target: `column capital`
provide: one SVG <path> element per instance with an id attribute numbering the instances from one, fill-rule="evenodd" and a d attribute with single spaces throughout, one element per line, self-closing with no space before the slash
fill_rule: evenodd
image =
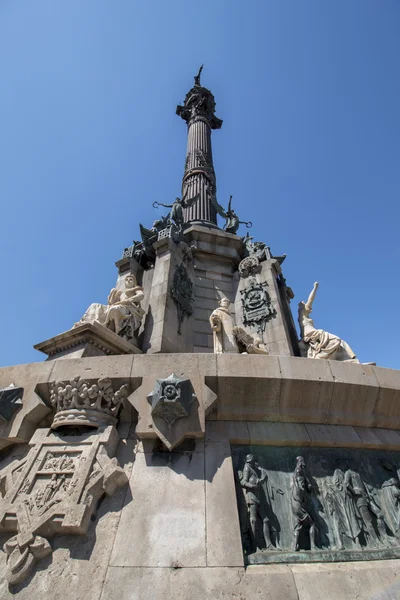
<path id="1" fill-rule="evenodd" d="M 214 115 L 216 105 L 214 97 L 210 90 L 199 85 L 195 85 L 186 95 L 183 105 L 177 105 L 176 114 L 182 118 L 189 125 L 196 120 L 205 120 L 212 129 L 220 129 L 222 125 L 223 121 Z"/>

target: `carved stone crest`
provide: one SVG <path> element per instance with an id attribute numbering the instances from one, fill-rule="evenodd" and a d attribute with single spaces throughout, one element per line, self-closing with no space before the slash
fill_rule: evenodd
<path id="1" fill-rule="evenodd" d="M 196 398 L 193 387 L 189 379 L 181 379 L 172 373 L 167 379 L 157 379 L 155 388 L 147 397 L 148 400 L 152 407 L 151 413 L 153 417 L 160 417 L 171 427 L 176 420 L 190 416 L 189 415 L 190 406 Z"/>
<path id="2" fill-rule="evenodd" d="M 239 273 L 242 278 L 246 278 L 250 275 L 255 275 L 261 271 L 261 267 L 258 257 L 254 256 L 249 256 L 245 258 L 240 262 L 238 267 Z"/>
<path id="3" fill-rule="evenodd" d="M 245 289 L 241 291 L 241 296 L 243 315 L 243 322 L 245 326 L 257 326 L 257 332 L 261 334 L 264 332 L 267 321 L 275 315 L 275 311 L 271 306 L 271 300 L 266 288 L 267 282 L 259 283 L 253 277 L 249 284 Z"/>
<path id="4" fill-rule="evenodd" d="M 188 317 L 192 314 L 193 294 L 193 285 L 186 268 L 182 262 L 179 266 L 176 266 L 172 285 L 170 290 L 170 294 L 176 305 L 178 318 L 178 334 L 181 334 L 181 327 L 184 317 Z"/>
<path id="5" fill-rule="evenodd" d="M 51 546 L 46 537 L 57 533 L 84 534 L 88 529 L 91 517 L 102 494 L 113 495 L 118 487 L 127 483 L 127 476 L 119 466 L 115 458 L 109 458 L 115 451 L 119 438 L 115 428 L 110 426 L 99 434 L 87 435 L 65 435 L 61 437 L 44 429 L 37 431 L 30 444 L 31 448 L 27 456 L 2 474 L 1 481 L 5 494 L 0 501 L 0 530 L 19 532 L 5 543 L 4 550 L 8 557 L 6 577 L 10 584 L 19 583 L 26 578 L 36 562 L 52 552 Z"/>

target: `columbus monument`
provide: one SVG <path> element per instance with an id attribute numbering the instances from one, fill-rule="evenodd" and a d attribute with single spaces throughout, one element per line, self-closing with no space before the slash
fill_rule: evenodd
<path id="1" fill-rule="evenodd" d="M 318 283 L 309 282 L 310 294 L 294 307 L 294 294 L 283 274 L 284 255 L 274 255 L 266 240 L 256 240 L 251 234 L 252 209 L 249 201 L 246 214 L 235 213 L 235 197 L 218 198 L 212 150 L 212 132 L 222 128 L 213 93 L 202 84 L 202 66 L 177 113 L 187 125 L 187 145 L 181 189 L 170 197 L 153 199 L 154 223 L 137 224 L 134 241 L 123 249 L 114 282 L 104 282 L 104 296 L 81 308 L 69 329 L 35 345 L 46 360 L 0 369 L 0 477 L 0 598 L 84 600 L 251 599 L 400 598 L 400 373 L 358 360 L 355 340 L 345 340 L 313 320 L 313 306 L 318 300 Z"/>

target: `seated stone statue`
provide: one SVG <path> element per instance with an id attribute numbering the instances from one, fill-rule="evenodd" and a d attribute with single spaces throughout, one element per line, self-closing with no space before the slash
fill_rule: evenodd
<path id="1" fill-rule="evenodd" d="M 300 301 L 299 308 L 298 317 L 301 335 L 300 345 L 306 350 L 308 358 L 337 360 L 348 362 L 359 362 L 355 354 L 349 345 L 345 341 L 334 335 L 321 329 L 316 329 L 313 320 L 310 315 L 318 286 L 318 282 L 316 282 L 306 302 Z"/>
<path id="2" fill-rule="evenodd" d="M 144 299 L 143 288 L 137 285 L 135 275 L 129 274 L 125 278 L 125 290 L 123 291 L 113 288 L 110 293 L 108 299 L 108 305 L 96 303 L 91 304 L 82 317 L 79 322 L 75 323 L 74 327 L 87 323 L 97 323 L 104 326 L 129 341 L 134 337 L 134 334 L 140 326 L 144 311 L 141 306 L 141 301 Z"/>
<path id="3" fill-rule="evenodd" d="M 213 333 L 214 349 L 214 353 L 238 353 L 239 351 L 234 332 L 233 319 L 229 311 L 230 301 L 226 298 L 222 298 L 219 303 L 220 307 L 213 311 L 210 317 L 210 323 Z"/>

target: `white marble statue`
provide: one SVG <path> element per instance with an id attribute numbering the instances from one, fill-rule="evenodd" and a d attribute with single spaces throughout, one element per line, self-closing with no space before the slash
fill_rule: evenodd
<path id="1" fill-rule="evenodd" d="M 143 288 L 137 285 L 135 275 L 129 274 L 125 278 L 125 290 L 123 291 L 113 288 L 110 293 L 108 299 L 108 305 L 96 303 L 91 304 L 79 322 L 75 323 L 74 327 L 87 323 L 96 323 L 101 324 L 122 337 L 128 339 L 132 339 L 135 331 L 140 327 L 141 321 L 145 311 L 141 308 L 141 301 L 144 299 Z"/>
<path id="2" fill-rule="evenodd" d="M 213 333 L 214 349 L 214 353 L 239 353 L 238 346 L 235 337 L 233 319 L 229 311 L 230 301 L 226 298 L 222 298 L 219 303 L 220 307 L 213 311 L 210 317 L 210 323 Z"/>
<path id="3" fill-rule="evenodd" d="M 238 345 L 239 351 L 243 354 L 257 354 L 268 355 L 268 352 L 262 338 L 258 337 L 254 337 L 245 332 L 243 328 L 236 326 L 233 328 L 233 332 Z"/>
<path id="4" fill-rule="evenodd" d="M 301 335 L 301 343 L 304 343 L 307 350 L 307 357 L 317 359 L 326 359 L 350 362 L 359 362 L 355 354 L 349 345 L 345 341 L 334 335 L 321 329 L 316 329 L 313 320 L 310 315 L 318 286 L 318 282 L 316 282 L 306 302 L 301 301 L 299 304 L 299 310 L 298 317 Z"/>

